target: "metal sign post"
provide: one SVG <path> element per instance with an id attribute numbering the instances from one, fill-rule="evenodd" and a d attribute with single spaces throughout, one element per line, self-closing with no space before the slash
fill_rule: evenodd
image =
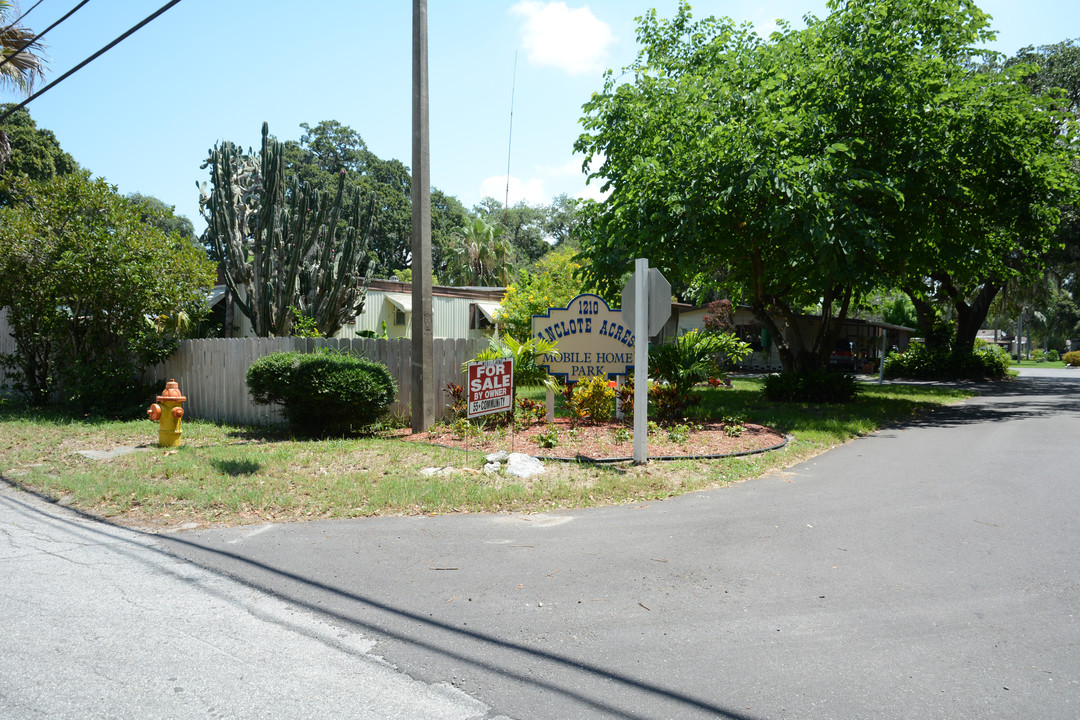
<path id="1" fill-rule="evenodd" d="M 633 456 L 635 464 L 647 463 L 648 356 L 649 338 L 659 332 L 670 317 L 671 309 L 671 285 L 657 269 L 649 269 L 647 258 L 637 258 L 635 262 L 635 274 L 622 290 L 622 314 L 624 323 L 634 330 L 634 451 Z"/>
<path id="2" fill-rule="evenodd" d="M 648 268 L 648 259 L 638 258 L 635 262 L 635 271 L 633 279 L 635 295 L 634 322 L 635 346 L 634 417 L 634 441 L 633 458 L 635 464 L 647 463 L 647 419 L 648 397 L 648 303 L 649 297 Z"/>

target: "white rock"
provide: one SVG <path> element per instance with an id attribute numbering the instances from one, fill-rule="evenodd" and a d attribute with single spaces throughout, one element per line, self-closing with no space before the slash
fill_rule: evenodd
<path id="1" fill-rule="evenodd" d="M 522 453 L 510 453 L 507 465 L 507 472 L 512 475 L 522 478 L 527 478 L 544 472 L 544 466 L 542 462 L 536 458 Z"/>
<path id="2" fill-rule="evenodd" d="M 486 474 L 498 474 L 502 468 L 502 464 L 498 462 L 491 462 L 484 465 L 483 472 Z"/>
<path id="3" fill-rule="evenodd" d="M 505 451 L 500 451 L 486 455 L 486 460 L 490 463 L 503 463 L 507 462 L 509 458 L 509 454 Z"/>
<path id="4" fill-rule="evenodd" d="M 420 471 L 422 475 L 427 476 L 437 476 L 435 475 L 444 476 L 453 474 L 455 468 L 448 466 L 442 467 L 433 467 L 425 468 Z"/>

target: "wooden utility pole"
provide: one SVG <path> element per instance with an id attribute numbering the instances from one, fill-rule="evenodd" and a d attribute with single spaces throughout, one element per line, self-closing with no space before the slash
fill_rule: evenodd
<path id="1" fill-rule="evenodd" d="M 435 422 L 435 398 L 432 366 L 433 346 L 432 275 L 430 190 L 427 30 L 427 0 L 413 0 L 413 91 L 412 114 L 412 232 L 411 236 L 412 268 L 411 411 L 413 432 L 424 432 Z"/>

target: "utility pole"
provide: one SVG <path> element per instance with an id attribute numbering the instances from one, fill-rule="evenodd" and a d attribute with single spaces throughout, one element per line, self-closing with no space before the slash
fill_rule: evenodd
<path id="1" fill-rule="evenodd" d="M 412 114 L 412 179 L 411 196 L 412 208 L 411 237 L 412 267 L 411 410 L 411 424 L 413 432 L 423 432 L 435 423 L 434 384 L 432 368 L 433 347 L 432 274 L 431 238 L 428 78 L 427 0 L 413 0 L 413 91 Z"/>

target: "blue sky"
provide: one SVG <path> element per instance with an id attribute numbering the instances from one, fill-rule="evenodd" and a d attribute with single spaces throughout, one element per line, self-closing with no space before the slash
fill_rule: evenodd
<path id="1" fill-rule="evenodd" d="M 378 156 L 411 163 L 411 1 L 325 0 L 302 3 L 273 0 L 186 0 L 30 105 L 38 125 L 52 130 L 78 162 L 123 191 L 153 195 L 170 204 L 201 228 L 196 184 L 209 176 L 199 167 L 215 142 L 225 139 L 256 147 L 263 120 L 280 139 L 298 139 L 302 124 L 334 119 L 355 128 Z M 554 195 L 591 193 L 571 148 L 580 131 L 581 106 L 602 84 L 603 69 L 624 67 L 635 57 L 634 18 L 655 7 L 663 18 L 674 15 L 677 1 L 602 0 L 555 2 L 539 0 L 428 0 L 432 184 L 471 207 L 487 195 L 504 199 L 512 84 L 517 53 L 509 202 L 547 203 Z M 162 5 L 165 0 L 94 0 L 46 37 L 51 81 Z M 984 0 L 978 4 L 993 16 L 998 39 L 992 48 L 1010 54 L 1020 48 L 1080 36 L 1080 0 Z M 778 17 L 796 21 L 807 13 L 825 15 L 824 0 L 704 0 L 694 3 L 694 16 L 721 15 L 752 23 L 767 34 Z M 74 0 L 45 0 L 24 21 L 39 31 L 74 5 Z M 18 99 L 9 91 L 0 91 L 2 102 Z"/>

